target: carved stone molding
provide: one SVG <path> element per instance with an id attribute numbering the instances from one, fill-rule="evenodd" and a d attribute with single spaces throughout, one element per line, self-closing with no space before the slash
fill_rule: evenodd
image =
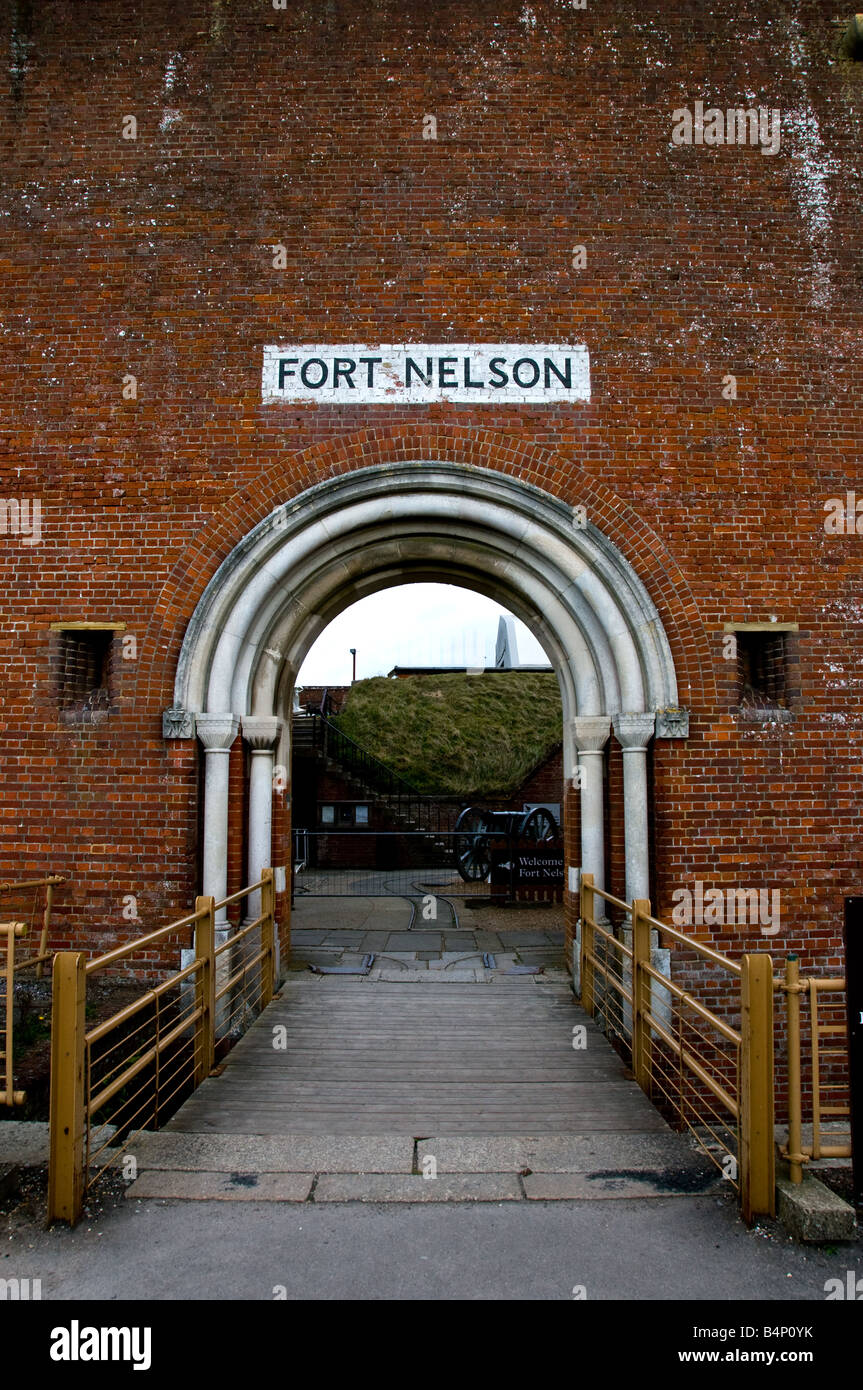
<path id="1" fill-rule="evenodd" d="M 683 707 L 671 706 L 656 710 L 656 725 L 655 734 L 656 738 L 670 739 L 689 738 L 689 710 Z"/>
<path id="2" fill-rule="evenodd" d="M 173 706 L 163 712 L 162 717 L 162 731 L 164 739 L 191 739 L 195 737 L 195 716 L 181 706 Z"/>

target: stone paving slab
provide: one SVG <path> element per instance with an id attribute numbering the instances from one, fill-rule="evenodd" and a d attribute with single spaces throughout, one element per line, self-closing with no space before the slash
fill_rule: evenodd
<path id="1" fill-rule="evenodd" d="M 551 1173 L 573 1174 L 617 1169 L 654 1171 L 666 1168 L 698 1170 L 705 1159 L 691 1149 L 683 1137 L 675 1133 L 600 1133 L 593 1135 L 559 1135 L 467 1137 L 433 1136 L 419 1140 L 417 1152 L 420 1162 L 424 1155 L 435 1156 L 439 1172 L 520 1172 L 529 1167 L 534 1174 Z"/>
<path id="2" fill-rule="evenodd" d="M 706 1185 L 696 1191 L 655 1179 L 646 1173 L 637 1177 L 629 1175 L 596 1177 L 582 1173 L 532 1173 L 523 1177 L 525 1195 L 529 1200 L 546 1201 L 568 1200 L 635 1199 L 703 1196 L 707 1189 Z M 717 1182 L 722 1181 L 717 1172 Z"/>
<path id="3" fill-rule="evenodd" d="M 362 940 L 360 944 L 360 948 L 363 952 L 370 951 L 379 952 L 385 949 L 391 933 L 386 930 L 371 930 L 364 933 Z"/>
<path id="4" fill-rule="evenodd" d="M 340 963 L 342 952 L 339 948 L 315 947 L 293 949 L 291 953 L 290 965 L 291 969 L 304 968 L 310 964 L 331 965 Z"/>
<path id="5" fill-rule="evenodd" d="M 49 1124 L 45 1122 L 11 1120 L 0 1122 L 0 1161 L 7 1161 L 23 1166 L 35 1166 L 49 1162 Z M 112 1125 L 96 1127 L 92 1132 L 92 1146 L 94 1150 L 111 1139 L 117 1128 Z"/>
<path id="6" fill-rule="evenodd" d="M 126 1190 L 125 1197 L 132 1200 L 140 1198 L 155 1199 L 297 1202 L 305 1202 L 310 1195 L 314 1174 L 275 1173 L 253 1174 L 197 1171 L 155 1170 L 143 1174 Z"/>
<path id="7" fill-rule="evenodd" d="M 477 949 L 482 952 L 489 951 L 495 954 L 499 954 L 510 950 L 508 943 L 501 937 L 496 934 L 479 932 L 475 933 Z"/>
<path id="8" fill-rule="evenodd" d="M 491 1202 L 524 1200 L 518 1176 L 505 1174 L 454 1174 L 433 1179 L 413 1174 L 368 1175 L 330 1174 L 319 1177 L 314 1194 L 314 1202 L 423 1202 L 482 1201 Z"/>
<path id="9" fill-rule="evenodd" d="M 158 1170 L 272 1172 L 411 1173 L 413 1165 L 414 1146 L 412 1138 L 404 1136 L 222 1135 L 162 1131 L 138 1135 L 130 1143 L 125 1151 L 137 1159 L 139 1172 Z"/>
<path id="10" fill-rule="evenodd" d="M 48 1161 L 49 1145 L 49 1125 L 45 1122 L 33 1122 L 13 1120 L 0 1123 L 0 1161 L 7 1161 L 27 1166 L 40 1164 Z"/>
<path id="11" fill-rule="evenodd" d="M 413 969 L 384 968 L 380 970 L 373 968 L 367 978 L 386 982 L 446 984 L 451 983 L 485 983 L 486 972 L 482 970 L 436 970 L 422 969 L 426 962 L 417 962 L 417 967 Z"/>
<path id="12" fill-rule="evenodd" d="M 419 931 L 389 932 L 386 951 L 402 951 L 415 952 L 419 950 L 432 950 L 438 953 L 442 948 L 442 933 Z"/>

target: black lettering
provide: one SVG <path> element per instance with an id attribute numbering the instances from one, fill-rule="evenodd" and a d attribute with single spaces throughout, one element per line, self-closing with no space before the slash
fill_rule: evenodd
<path id="1" fill-rule="evenodd" d="M 566 365 L 564 376 L 551 359 L 547 358 L 544 359 L 544 383 L 545 389 L 549 389 L 550 383 L 550 374 L 553 372 L 558 379 L 567 389 L 571 389 L 571 359 L 567 357 L 565 360 Z"/>
<path id="2" fill-rule="evenodd" d="M 457 363 L 457 358 L 452 356 L 438 358 L 438 375 L 439 387 L 450 386 L 457 386 L 456 379 L 450 379 L 445 376 L 445 372 L 454 372 L 455 368 L 447 365 Z"/>
<path id="3" fill-rule="evenodd" d="M 425 386 L 431 387 L 433 383 L 433 360 L 430 356 L 426 358 L 426 370 L 424 374 L 411 357 L 406 358 L 406 385 L 408 388 L 411 384 L 411 375 L 412 371 L 416 372 Z"/>
<path id="4" fill-rule="evenodd" d="M 356 369 L 356 362 L 352 359 L 338 357 L 334 359 L 333 370 L 333 387 L 338 388 L 340 381 L 340 376 L 344 376 L 350 388 L 355 390 L 355 384 L 353 380 L 353 374 Z"/>
<path id="5" fill-rule="evenodd" d="M 522 358 L 515 363 L 513 369 L 513 380 L 519 387 L 528 388 L 535 386 L 539 380 L 540 376 L 540 369 L 536 361 L 530 358 Z M 522 381 L 519 375 L 519 369 L 524 365 L 529 365 L 533 370 L 534 374 L 531 381 L 526 383 Z"/>
<path id="6" fill-rule="evenodd" d="M 322 359 L 312 358 L 303 363 L 300 374 L 302 382 L 306 387 L 313 389 L 319 388 L 325 384 L 328 376 L 328 368 L 326 363 Z M 320 365 L 322 372 L 320 380 L 316 381 L 309 380 L 308 375 L 308 368 L 314 364 Z"/>
<path id="7" fill-rule="evenodd" d="M 360 357 L 359 362 L 367 364 L 367 386 L 371 389 L 374 385 L 374 366 L 384 360 L 380 357 Z"/>
<path id="8" fill-rule="evenodd" d="M 283 390 L 285 386 L 285 378 L 289 376 L 294 376 L 295 374 L 292 370 L 288 370 L 288 365 L 292 363 L 296 363 L 300 360 L 296 358 L 283 359 L 279 358 L 279 390 Z"/>
<path id="9" fill-rule="evenodd" d="M 470 379 L 470 358 L 466 356 L 463 360 L 464 364 L 464 387 L 467 389 L 484 389 L 485 382 L 476 382 Z"/>
<path id="10" fill-rule="evenodd" d="M 491 360 L 489 365 L 492 376 L 491 385 L 496 388 L 504 387 L 508 382 L 508 374 L 495 364 L 499 363 L 504 364 L 507 360 L 502 357 L 496 357 Z"/>

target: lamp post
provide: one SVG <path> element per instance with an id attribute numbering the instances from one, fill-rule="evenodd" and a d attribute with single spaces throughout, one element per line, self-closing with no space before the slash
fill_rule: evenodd
<path id="1" fill-rule="evenodd" d="M 356 680 L 356 649 L 351 647 L 350 652 L 352 659 L 353 663 L 352 672 L 352 685 Z"/>

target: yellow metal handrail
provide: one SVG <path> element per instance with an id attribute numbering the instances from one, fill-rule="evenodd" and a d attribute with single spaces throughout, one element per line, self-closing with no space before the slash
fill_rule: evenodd
<path id="1" fill-rule="evenodd" d="M 14 979 L 16 967 L 15 958 L 15 940 L 26 933 L 26 924 L 19 922 L 0 923 L 0 949 L 2 953 L 2 969 L 0 973 L 4 987 L 3 993 L 0 997 L 0 1077 L 3 1083 L 0 1092 L 0 1103 L 10 1107 L 25 1103 L 26 1092 L 15 1089 L 13 1073 L 14 1057 Z"/>
<path id="2" fill-rule="evenodd" d="M 843 994 L 847 986 L 844 977 L 800 977 L 798 956 L 790 955 L 786 960 L 784 977 L 774 979 L 774 989 L 785 1001 L 787 1026 L 785 1035 L 788 1076 L 788 1137 L 780 1151 L 788 1162 L 790 1180 L 797 1185 L 803 1181 L 803 1165 L 816 1158 L 851 1157 L 850 1110 L 848 1103 L 838 1105 L 825 1103 L 822 1098 L 824 1093 L 844 1088 L 845 1083 L 823 1080 L 823 1063 L 828 1058 L 842 1058 L 843 1070 L 847 1075 L 847 1022 L 819 1023 L 819 995 Z M 807 1145 L 803 1141 L 803 1050 L 801 1040 L 801 1001 L 804 997 L 808 1001 L 810 1026 L 809 1064 L 810 1070 L 812 1143 Z M 848 1120 L 848 1138 L 842 1142 L 823 1143 L 823 1122 L 828 1117 Z M 829 1050 L 822 1047 L 822 1038 L 843 1038 L 846 1046 Z"/>
<path id="3" fill-rule="evenodd" d="M 25 880 L 8 880 L 0 882 L 0 894 L 21 891 L 26 889 L 44 887 L 46 891 L 41 926 L 39 950 L 35 956 L 19 961 L 14 968 L 19 971 L 34 965 L 37 966 L 37 978 L 42 978 L 42 967 L 44 962 L 54 954 L 47 951 L 47 943 L 53 906 L 53 897 L 55 887 L 67 881 L 64 875 L 49 875 L 41 878 Z"/>
<path id="4" fill-rule="evenodd" d="M 86 1187 L 124 1152 L 115 1141 L 147 1126 L 158 1127 L 166 1107 L 182 1093 L 198 1086 L 213 1069 L 217 1041 L 236 1036 L 246 1017 L 270 1003 L 275 985 L 275 898 L 273 870 L 265 869 L 261 879 L 216 904 L 212 897 L 198 897 L 193 912 L 88 961 L 80 951 L 59 952 L 54 962 L 48 1219 L 75 1222 L 80 1218 Z M 194 959 L 88 1030 L 85 1025 L 88 979 L 119 962 L 136 963 L 134 957 L 194 925 Z M 260 914 L 236 931 L 215 919 L 219 908 L 259 892 Z M 223 930 L 231 934 L 217 946 L 216 932 Z"/>
<path id="5" fill-rule="evenodd" d="M 756 1214 L 775 1213 L 775 1183 L 773 1128 L 772 961 L 768 954 L 746 954 L 738 962 L 652 916 L 648 899 L 635 899 L 631 904 L 595 887 L 592 874 L 582 873 L 580 893 L 580 987 L 583 1007 L 631 1051 L 632 1072 L 644 1091 L 661 1097 L 738 1189 L 744 1218 L 750 1222 Z M 653 933 L 657 940 L 667 938 L 723 970 L 740 1012 L 741 1024 L 738 1030 L 693 994 L 657 969 L 651 958 Z M 632 945 L 596 918 L 596 898 L 626 913 L 622 929 Z"/>

